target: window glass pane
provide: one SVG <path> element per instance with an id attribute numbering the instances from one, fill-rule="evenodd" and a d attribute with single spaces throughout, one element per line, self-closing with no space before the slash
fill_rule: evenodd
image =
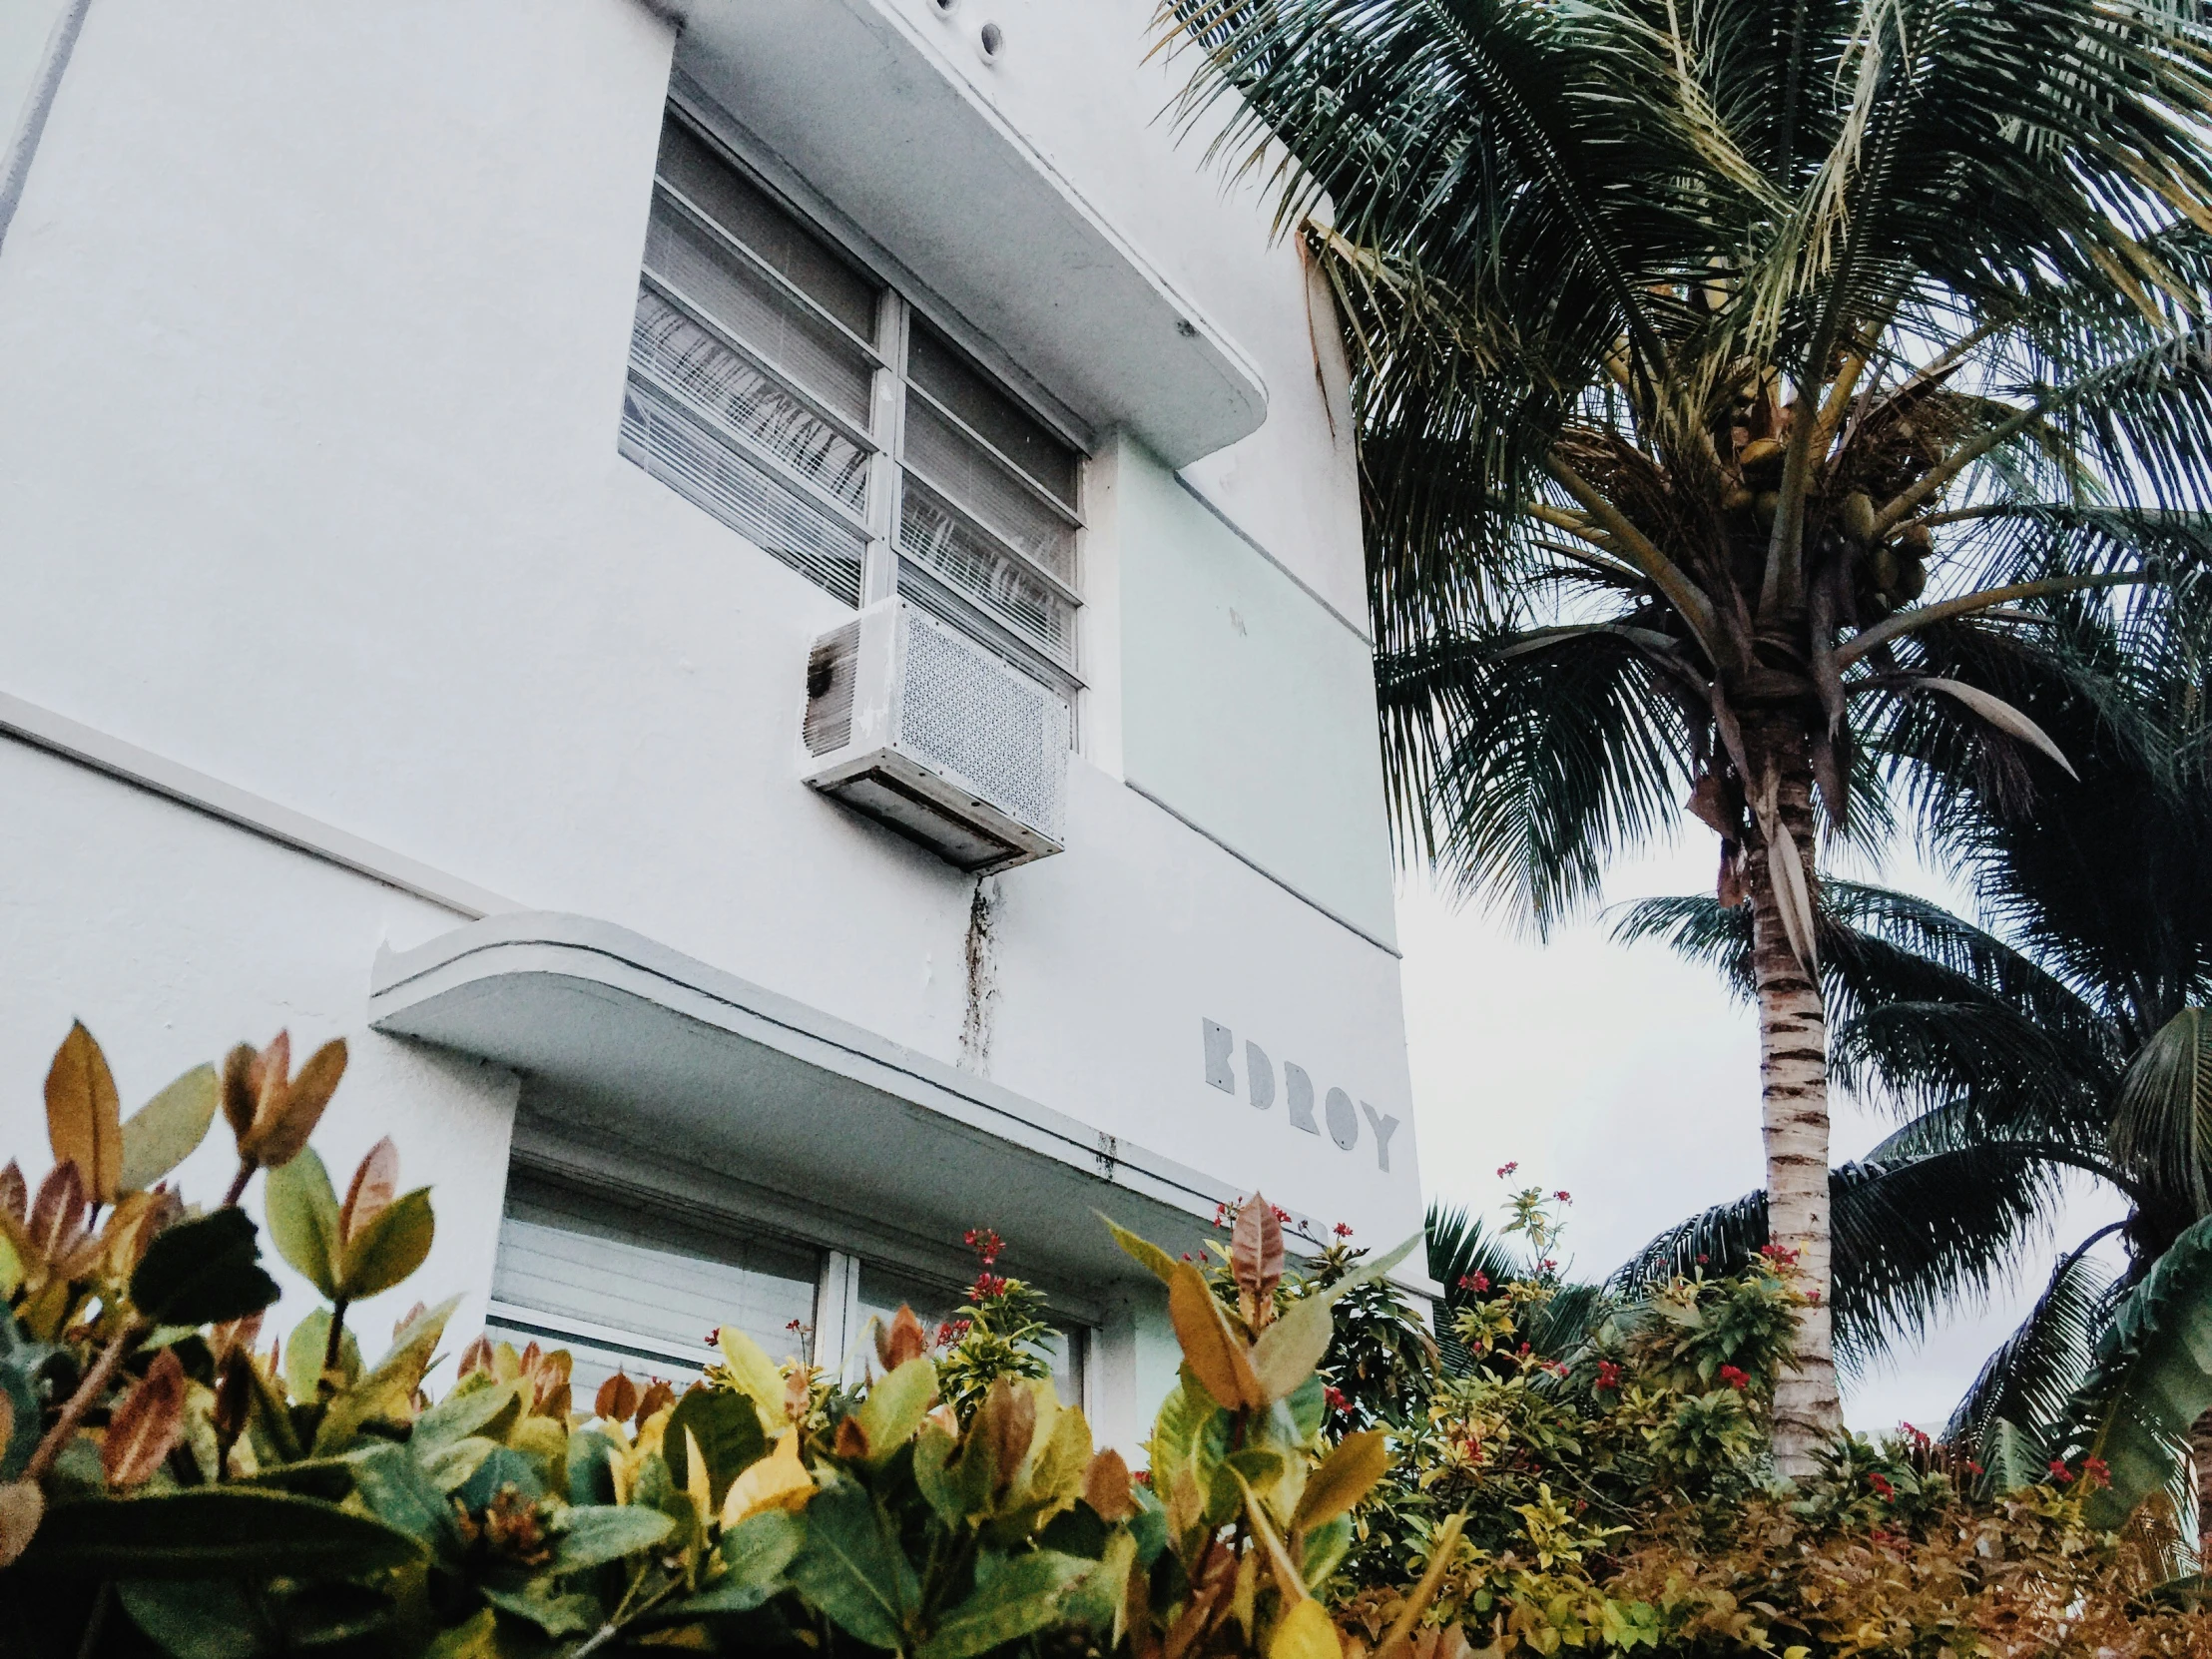
<path id="1" fill-rule="evenodd" d="M 877 287 L 725 161 L 683 123 L 672 118 L 664 122 L 659 165 L 661 177 L 862 338 L 873 339 Z"/>
<path id="2" fill-rule="evenodd" d="M 1075 532 L 1071 525 L 920 399 L 908 398 L 903 443 L 903 460 L 946 498 L 1063 581 L 1073 586 Z"/>
<path id="3" fill-rule="evenodd" d="M 990 536 L 975 528 L 914 478 L 907 477 L 902 488 L 899 533 L 900 546 L 908 556 L 1062 664 L 1074 666 L 1074 608 Z"/>
<path id="4" fill-rule="evenodd" d="M 1072 508 L 1076 502 L 1078 453 L 1053 435 L 1049 429 L 993 384 L 927 323 L 915 317 L 910 332 L 908 367 L 910 379 L 923 387 L 1042 486 Z"/>
<path id="5" fill-rule="evenodd" d="M 849 605 L 858 604 L 865 537 L 764 464 L 755 461 L 673 401 L 634 376 L 623 406 L 622 449 L 647 471 Z"/>
<path id="6" fill-rule="evenodd" d="M 744 342 L 766 362 L 790 376 L 862 427 L 866 424 L 872 368 L 864 353 L 830 326 L 776 289 L 772 283 L 667 200 L 657 197 L 647 242 L 646 268 L 692 305 Z"/>
<path id="7" fill-rule="evenodd" d="M 512 1177 L 492 1283 L 493 1321 L 510 1340 L 571 1349 L 578 1361 L 573 1382 L 579 1408 L 589 1407 L 590 1391 L 619 1365 L 634 1377 L 660 1376 L 682 1382 L 713 1358 L 708 1335 L 724 1323 L 741 1328 L 775 1358 L 798 1352 L 800 1341 L 790 1324 L 813 1325 L 819 1257 L 812 1251 L 753 1235 L 728 1234 L 645 1203 L 581 1192 L 518 1173 Z"/>

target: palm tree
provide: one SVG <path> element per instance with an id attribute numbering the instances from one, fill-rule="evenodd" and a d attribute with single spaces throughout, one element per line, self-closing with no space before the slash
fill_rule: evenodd
<path id="1" fill-rule="evenodd" d="M 2065 1405 L 2113 1309 L 2212 1211 L 2212 617 L 2197 603 L 2135 628 L 2078 599 L 2038 653 L 1984 641 L 1970 669 L 2060 745 L 2081 774 L 2020 801 L 2016 776 L 1954 746 L 1932 745 L 1911 780 L 1937 850 L 1970 880 L 1987 927 L 1904 894 L 1832 881 L 1824 894 L 1823 961 L 1839 1076 L 1901 1107 L 1908 1121 L 1865 1160 L 1833 1173 L 1838 1341 L 1847 1352 L 1874 1355 L 2024 1259 L 2051 1217 L 2062 1173 L 2085 1170 L 2125 1200 L 2126 1219 L 2066 1249 L 2022 1328 L 1992 1356 L 1948 1426 L 1953 1437 L 1989 1450 L 2000 1420 L 2032 1436 L 2065 1432 Z M 1749 991 L 1749 929 L 1709 897 L 1645 901 L 1626 912 L 1619 935 L 1663 937 Z M 1765 1242 L 1763 1195 L 1753 1194 L 1662 1235 L 1617 1277 L 1621 1288 L 1674 1272 L 1696 1255 L 1733 1263 Z M 2195 1458 L 2203 1512 L 2212 1515 L 2212 1423 L 2199 1423 Z M 2127 1263 L 2115 1280 L 2098 1269 L 2088 1247 L 2117 1230 Z M 2212 545 L 2212 522 L 2172 526 Z"/>
<path id="2" fill-rule="evenodd" d="M 1816 832 L 1879 837 L 1891 816 L 1867 750 L 1910 740 L 2048 750 L 2047 739 L 1987 688 L 1951 672 L 1979 639 L 2024 638 L 2057 595 L 2148 578 L 2171 553 L 2157 513 L 2212 496 L 2212 393 L 2201 313 L 2212 271 L 2212 32 L 2188 0 L 1166 0 L 1164 46 L 1191 71 L 1181 118 L 1208 125 L 1218 155 L 1263 175 L 1336 289 L 1353 342 L 1383 737 L 1402 848 L 1545 925 L 1595 894 L 1609 855 L 1672 826 L 1678 801 L 1722 836 L 1721 897 L 1750 904 L 1771 1225 L 1820 1293 L 1830 1284 L 1826 1038 L 1818 976 Z M 1840 1420 L 1825 1299 L 1804 1322 L 1776 1408 L 1776 1467 L 1800 1475 Z"/>

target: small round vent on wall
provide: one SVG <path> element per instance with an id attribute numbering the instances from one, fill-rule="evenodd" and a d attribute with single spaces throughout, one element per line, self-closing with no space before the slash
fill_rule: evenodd
<path id="1" fill-rule="evenodd" d="M 957 11 L 960 0 L 931 0 L 931 4 L 934 10 L 938 15 L 948 18 Z"/>
<path id="2" fill-rule="evenodd" d="M 996 22 L 986 22 L 980 27 L 977 37 L 977 48 L 979 56 L 987 63 L 995 63 L 1002 55 L 1004 48 L 1004 33 Z"/>

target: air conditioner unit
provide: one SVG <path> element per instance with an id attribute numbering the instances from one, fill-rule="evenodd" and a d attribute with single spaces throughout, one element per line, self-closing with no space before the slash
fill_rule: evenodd
<path id="1" fill-rule="evenodd" d="M 915 839 L 964 870 L 981 873 L 1003 869 L 1063 850 L 1070 709 L 1063 698 L 905 601 L 892 598 L 867 607 L 846 624 L 816 639 L 808 660 L 803 773 L 806 784 Z"/>

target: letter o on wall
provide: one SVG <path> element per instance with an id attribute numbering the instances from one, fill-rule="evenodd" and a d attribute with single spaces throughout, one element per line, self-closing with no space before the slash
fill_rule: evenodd
<path id="1" fill-rule="evenodd" d="M 1355 1147 L 1359 1138 L 1359 1125 L 1357 1112 L 1352 1100 L 1342 1088 L 1330 1088 L 1325 1099 L 1325 1114 L 1330 1136 L 1340 1148 L 1348 1151 Z"/>

